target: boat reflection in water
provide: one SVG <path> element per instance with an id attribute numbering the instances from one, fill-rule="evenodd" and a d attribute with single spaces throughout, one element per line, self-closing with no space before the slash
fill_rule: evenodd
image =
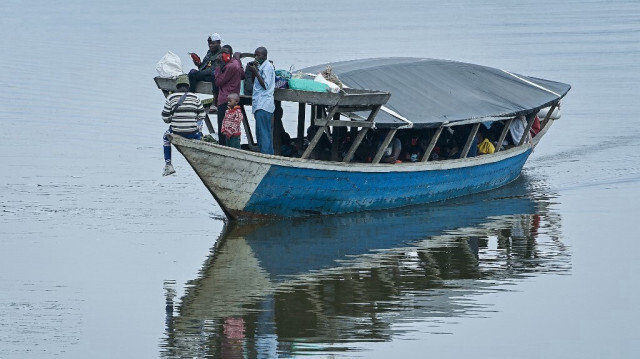
<path id="1" fill-rule="evenodd" d="M 229 223 L 205 262 L 198 278 L 188 283 L 183 297 L 174 301 L 175 292 L 170 282 L 165 283 L 167 298 L 167 320 L 166 335 L 161 344 L 161 355 L 166 358 L 193 357 L 211 357 L 232 358 L 289 356 L 299 354 L 338 353 L 352 349 L 354 343 L 373 341 L 389 341 L 411 329 L 411 323 L 429 322 L 431 331 L 448 318 L 477 315 L 490 311 L 473 299 L 487 292 L 505 290 L 505 285 L 522 277 L 569 271 L 571 255 L 561 242 L 560 216 L 550 210 L 550 198 L 537 198 L 535 181 L 522 178 L 504 188 L 440 204 L 382 212 L 259 223 Z"/>

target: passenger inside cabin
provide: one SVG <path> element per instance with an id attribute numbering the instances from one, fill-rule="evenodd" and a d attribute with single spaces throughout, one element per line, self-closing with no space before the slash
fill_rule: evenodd
<path id="1" fill-rule="evenodd" d="M 295 145 L 292 141 L 290 136 L 286 131 L 282 131 L 280 141 L 281 139 L 280 151 L 280 155 L 286 157 L 298 157 L 298 151 Z"/>
<path id="2" fill-rule="evenodd" d="M 436 146 L 434 146 L 429 156 L 428 160 L 430 161 L 434 161 L 442 159 L 441 156 L 441 146 L 439 145 L 440 141 L 437 141 Z M 421 160 L 421 156 L 427 151 L 429 144 L 431 140 L 430 138 L 422 138 L 419 143 L 419 144 L 421 151 L 421 155 L 418 160 Z"/>
<path id="3" fill-rule="evenodd" d="M 519 145 L 520 141 L 524 134 L 527 124 L 526 118 L 522 115 L 515 117 L 509 128 L 509 132 L 512 146 L 511 147 Z M 509 146 L 504 147 L 509 148 Z M 528 136 L 528 132 L 526 135 Z"/>
<path id="4" fill-rule="evenodd" d="M 416 162 L 420 160 L 424 152 L 420 145 L 419 140 L 417 133 L 414 133 L 406 139 L 404 144 L 401 149 L 403 149 L 401 158 L 406 162 Z"/>
<path id="5" fill-rule="evenodd" d="M 478 146 L 477 144 L 477 153 L 480 155 L 487 154 L 491 154 L 495 152 L 495 148 L 494 146 L 489 139 L 485 137 L 485 132 L 481 130 L 477 133 Z"/>
<path id="6" fill-rule="evenodd" d="M 461 126 L 457 126 L 452 129 L 453 133 L 451 137 L 450 149 L 449 154 L 450 152 L 449 158 L 453 159 L 457 159 L 461 158 L 465 145 L 471 133 L 472 125 L 463 125 Z M 478 140 L 476 136 L 474 136 L 468 151 L 465 157 L 475 157 L 477 154 L 477 148 Z"/>
<path id="7" fill-rule="evenodd" d="M 327 134 L 324 130 L 323 133 L 315 147 L 313 152 L 310 158 L 314 159 L 323 160 L 331 160 L 331 149 L 332 145 L 331 140 Z M 307 128 L 307 138 L 309 142 L 313 139 L 319 127 L 312 125 Z"/>
<path id="8" fill-rule="evenodd" d="M 540 132 L 541 128 L 541 124 L 538 117 L 537 113 L 533 115 L 535 116 L 533 124 L 530 131 L 530 134 L 532 138 L 534 137 Z"/>
<path id="9" fill-rule="evenodd" d="M 395 136 L 388 145 L 384 151 L 379 163 L 398 163 L 403 162 L 399 158 L 402 149 L 402 145 L 400 139 Z M 377 142 L 377 149 L 378 151 L 388 133 L 387 131 L 383 131 Z"/>

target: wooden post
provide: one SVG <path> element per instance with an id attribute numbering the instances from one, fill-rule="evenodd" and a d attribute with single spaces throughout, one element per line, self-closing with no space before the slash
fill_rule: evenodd
<path id="1" fill-rule="evenodd" d="M 480 125 L 480 123 L 476 123 L 472 128 L 471 133 L 470 133 L 461 153 L 460 158 L 466 158 L 467 155 L 473 142 L 473 140 L 477 133 Z"/>
<path id="2" fill-rule="evenodd" d="M 205 109 L 205 116 L 204 121 L 210 134 L 215 134 L 216 132 L 213 127 L 209 117 L 208 114 L 208 109 Z"/>
<path id="3" fill-rule="evenodd" d="M 364 138 L 370 127 L 362 127 L 355 138 L 354 141 L 342 162 L 350 162 L 354 156 L 355 152 Z M 372 122 L 379 111 L 382 105 L 378 105 L 374 108 L 373 108 L 366 121 L 368 122 Z"/>
<path id="4" fill-rule="evenodd" d="M 372 162 L 372 163 L 376 164 L 379 163 L 380 159 L 381 159 L 387 147 L 391 141 L 397 130 L 396 128 L 390 130 L 375 156 Z"/>
<path id="5" fill-rule="evenodd" d="M 297 134 L 297 147 L 298 149 L 302 149 L 304 141 L 305 133 L 305 114 L 306 104 L 304 103 L 299 103 L 298 115 Z"/>
<path id="6" fill-rule="evenodd" d="M 505 139 L 509 129 L 513 120 L 513 118 L 512 118 L 508 120 L 507 121 L 503 129 L 500 136 L 496 146 L 495 152 L 499 152 Z"/>
<path id="7" fill-rule="evenodd" d="M 304 159 L 308 158 L 309 156 L 315 148 L 321 137 L 324 133 L 323 128 L 317 128 L 315 134 L 313 138 L 310 142 L 307 148 L 304 152 L 301 158 Z"/>
<path id="8" fill-rule="evenodd" d="M 530 138 L 530 131 L 533 124 L 535 120 L 535 114 L 531 114 L 526 127 L 518 144 L 518 146 L 521 146 L 526 142 L 527 138 Z"/>
<path id="9" fill-rule="evenodd" d="M 429 158 L 431 153 L 435 147 L 436 144 L 445 126 L 441 125 L 436 131 L 431 140 L 421 160 L 421 162 L 429 161 L 428 160 Z"/>
<path id="10" fill-rule="evenodd" d="M 340 153 L 340 146 L 347 132 L 347 127 L 333 127 L 333 139 L 331 151 L 331 161 L 339 161 Z M 340 113 L 336 112 L 333 116 L 333 121 L 340 121 Z"/>
<path id="11" fill-rule="evenodd" d="M 252 135 L 251 129 L 248 122 L 247 113 L 246 113 L 244 105 L 240 105 L 241 111 L 243 115 L 244 119 L 243 120 L 243 125 L 245 130 L 245 134 L 248 140 L 249 145 L 254 146 L 256 146 L 256 143 Z"/>
<path id="12" fill-rule="evenodd" d="M 283 110 L 281 105 L 281 101 L 275 101 L 275 108 L 273 116 L 272 139 L 274 150 L 275 155 L 280 155 L 281 137 L 282 133 L 284 130 L 282 120 L 283 114 Z"/>
<path id="13" fill-rule="evenodd" d="M 559 104 L 559 102 L 558 102 L 554 104 L 553 104 L 541 124 L 541 130 L 546 126 L 550 119 L 553 112 Z"/>
<path id="14" fill-rule="evenodd" d="M 350 162 L 354 156 L 355 152 L 364 138 L 369 128 L 365 127 L 363 127 L 358 133 L 354 141 L 345 157 L 344 156 L 343 162 Z"/>

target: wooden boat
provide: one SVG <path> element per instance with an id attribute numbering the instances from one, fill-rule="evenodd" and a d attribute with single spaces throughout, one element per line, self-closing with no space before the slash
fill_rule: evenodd
<path id="1" fill-rule="evenodd" d="M 283 100 L 298 103 L 297 145 L 303 144 L 307 104 L 311 107 L 310 121 L 316 132 L 299 158 L 270 155 L 172 136 L 171 142 L 185 157 L 226 214 L 232 219 L 246 217 L 295 217 L 387 209 L 444 200 L 489 190 L 502 186 L 516 179 L 532 150 L 552 124 L 560 101 L 571 88 L 567 84 L 514 74 L 506 71 L 465 63 L 441 60 L 406 58 L 386 58 L 349 61 L 329 64 L 334 72 L 347 87 L 339 93 L 325 93 L 279 89 L 275 93 L 276 107 L 281 109 Z M 526 118 L 525 134 L 511 148 L 486 155 L 467 157 L 481 124 L 497 124 L 502 127 L 496 142 L 503 143 L 515 119 L 522 116 Z M 380 163 L 386 149 L 394 137 L 404 133 L 428 137 L 428 145 L 417 161 L 392 164 Z M 467 132 L 466 141 L 459 151 L 458 159 L 432 160 L 432 153 L 443 133 L 459 131 Z M 386 134 L 369 162 L 354 162 L 354 157 L 366 136 L 375 129 L 384 130 Z M 331 136 L 331 160 L 312 159 L 324 134 Z M 546 108 L 540 131 L 532 140 L 528 135 L 536 119 L 536 113 Z M 157 86 L 167 94 L 176 87 L 171 80 L 156 78 Z M 348 134 L 352 134 L 350 146 L 341 153 L 338 145 Z M 282 111 L 276 110 L 274 132 L 281 132 Z M 317 73 L 325 69 L 326 64 L 301 70 L 305 73 Z M 244 123 L 249 145 L 255 145 L 249 126 Z M 198 92 L 211 93 L 210 87 L 201 87 Z M 240 105 L 250 104 L 250 98 L 244 96 Z"/>

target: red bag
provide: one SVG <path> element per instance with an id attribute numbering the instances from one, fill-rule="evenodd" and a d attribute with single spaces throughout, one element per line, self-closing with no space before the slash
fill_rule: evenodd
<path id="1" fill-rule="evenodd" d="M 197 66 L 199 66 L 201 64 L 201 60 L 199 56 L 195 53 L 189 53 L 192 59 L 196 65 Z"/>

